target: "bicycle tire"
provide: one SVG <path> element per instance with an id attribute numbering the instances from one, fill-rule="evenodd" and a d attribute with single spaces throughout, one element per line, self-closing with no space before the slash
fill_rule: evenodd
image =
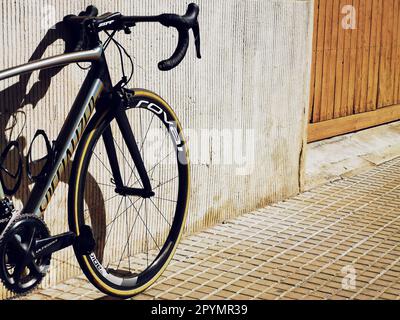
<path id="1" fill-rule="evenodd" d="M 93 253 L 87 255 L 80 252 L 75 244 L 74 249 L 76 257 L 83 272 L 92 284 L 105 294 L 120 298 L 128 298 L 142 292 L 155 282 L 162 274 L 173 257 L 183 232 L 187 219 L 190 182 L 189 163 L 186 143 L 182 133 L 182 128 L 173 110 L 163 99 L 154 93 L 143 89 L 133 89 L 134 94 L 130 99 L 131 110 L 150 111 L 153 118 L 158 118 L 171 137 L 170 141 L 175 144 L 177 165 L 179 176 L 179 182 L 176 206 L 172 222 L 164 243 L 152 263 L 140 273 L 132 273 L 125 277 L 118 277 L 121 271 L 117 270 L 110 271 L 110 267 L 105 265 L 105 254 L 100 252 L 107 247 L 108 235 L 105 242 L 104 226 L 101 231 L 94 231 L 94 239 L 101 239 L 97 255 Z M 114 116 L 109 113 L 94 118 L 89 124 L 83 135 L 76 154 L 71 172 L 68 204 L 70 230 L 80 235 L 82 227 L 94 218 L 85 216 L 85 189 L 87 185 L 88 169 L 93 157 L 93 153 L 105 130 L 114 121 Z M 175 128 L 180 137 L 181 145 L 177 146 L 177 140 L 171 136 L 171 123 L 175 123 Z M 106 232 L 110 222 L 108 215 L 106 214 L 102 217 Z M 151 227 L 145 225 L 147 238 Z M 133 205 L 139 217 L 140 215 L 138 209 Z M 132 240 L 127 235 L 127 244 Z M 139 106 L 144 100 L 147 104 Z M 147 207 L 146 209 L 146 223 L 147 221 Z M 149 247 L 149 238 L 146 243 Z M 126 252 L 124 247 L 122 255 Z M 110 221 L 114 225 L 115 220 Z M 128 256 L 128 262 L 132 258 Z M 98 255 L 102 256 L 99 261 Z M 130 228 L 128 224 L 126 231 Z M 147 260 L 149 255 L 147 251 Z M 136 223 L 135 219 L 134 228 Z"/>

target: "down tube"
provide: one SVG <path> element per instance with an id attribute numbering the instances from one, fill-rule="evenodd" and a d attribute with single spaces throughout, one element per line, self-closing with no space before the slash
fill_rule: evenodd
<path id="1" fill-rule="evenodd" d="M 43 181 L 38 181 L 35 185 L 31 193 L 28 201 L 22 213 L 35 214 L 39 216 L 43 215 L 56 189 L 68 161 L 72 156 L 78 144 L 82 134 L 95 108 L 96 103 L 104 87 L 101 79 L 95 78 L 89 73 L 83 85 L 63 127 L 56 141 L 56 158 L 49 174 Z"/>

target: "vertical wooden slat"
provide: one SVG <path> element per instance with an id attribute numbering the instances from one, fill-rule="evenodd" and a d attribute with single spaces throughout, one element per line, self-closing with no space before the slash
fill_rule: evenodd
<path id="1" fill-rule="evenodd" d="M 366 48 L 368 51 L 369 45 L 368 48 L 365 44 L 365 35 L 367 32 L 368 17 L 367 12 L 367 7 L 368 3 L 371 3 L 371 0 L 359 0 L 359 6 L 357 12 L 357 28 L 358 32 L 357 39 L 356 77 L 354 97 L 354 113 L 356 114 L 362 112 L 361 99 L 361 94 L 363 75 L 363 61 Z"/>
<path id="2" fill-rule="evenodd" d="M 324 48 L 325 26 L 325 19 L 327 3 L 330 0 L 320 0 L 319 4 L 318 27 L 317 45 L 316 56 L 315 82 L 314 103 L 313 122 L 319 122 L 320 120 L 321 109 L 322 87 L 323 60 L 324 58 Z"/>
<path id="3" fill-rule="evenodd" d="M 350 57 L 350 63 L 349 86 L 347 104 L 347 115 L 353 115 L 354 113 L 355 90 L 356 78 L 357 57 L 358 49 L 357 51 L 358 41 L 358 36 L 359 32 L 358 25 L 359 20 L 358 14 L 360 7 L 360 1 L 362 2 L 365 0 L 353 0 L 353 5 L 356 10 L 356 17 L 354 29 L 351 30 L 351 34 Z"/>
<path id="4" fill-rule="evenodd" d="M 315 78 L 316 68 L 316 56 L 317 46 L 318 26 L 319 8 L 320 0 L 315 0 L 314 7 L 314 15 L 313 36 L 313 44 L 312 46 L 313 50 L 312 63 L 311 80 L 311 84 L 310 89 L 311 87 L 310 98 L 309 118 L 309 122 L 312 123 L 313 121 L 314 104 L 315 94 L 315 84 L 316 76 Z"/>
<path id="5" fill-rule="evenodd" d="M 399 1 L 395 1 L 396 5 L 394 11 L 397 18 L 397 24 L 395 27 L 397 31 L 397 35 L 394 40 L 394 56 L 393 60 L 394 66 L 394 104 L 399 104 L 400 102 L 400 38 L 399 40 L 400 34 L 400 5 Z"/>
<path id="6" fill-rule="evenodd" d="M 381 8 L 383 9 L 382 13 L 377 15 L 382 17 L 382 24 L 381 30 L 383 31 L 378 33 L 382 35 L 381 40 L 381 48 L 379 66 L 379 76 L 376 75 L 374 76 L 379 78 L 378 97 L 378 108 L 388 106 L 392 103 L 391 98 L 392 92 L 392 88 L 393 84 L 391 80 L 391 64 L 392 52 L 393 30 L 393 6 L 394 8 L 393 0 L 384 0 Z"/>
<path id="7" fill-rule="evenodd" d="M 382 13 L 383 7 L 383 0 L 374 0 L 374 4 L 372 18 L 371 43 L 370 42 L 371 49 L 370 53 L 368 83 L 367 102 L 367 106 L 366 111 L 372 111 L 378 109 L 378 102 L 380 70 L 381 45 L 382 37 L 382 31 L 383 17 Z"/>
<path id="8" fill-rule="evenodd" d="M 336 70 L 335 93 L 334 117 L 334 118 L 338 118 L 342 116 L 341 112 L 342 108 L 342 96 L 343 86 L 344 64 L 344 56 L 345 38 L 345 34 L 346 30 L 344 30 L 341 23 L 343 22 L 339 18 L 337 29 L 338 27 L 338 46 L 337 44 L 338 49 L 336 63 Z M 347 4 L 349 0 L 340 0 L 340 13 L 342 8 Z"/>
<path id="9" fill-rule="evenodd" d="M 397 13 L 399 6 L 399 2 L 398 0 L 394 0 L 393 3 L 393 27 L 392 25 L 393 33 L 392 41 L 391 56 L 391 73 L 390 80 L 391 86 L 390 105 L 394 105 L 396 103 L 395 90 L 395 82 L 396 64 L 398 64 L 397 57 L 397 55 L 398 35 L 399 37 L 398 28 L 399 17 Z"/>
<path id="10" fill-rule="evenodd" d="M 350 115 L 348 111 L 348 99 L 350 83 L 350 78 L 351 56 L 351 47 L 352 33 L 353 33 L 351 29 L 343 29 L 344 37 L 345 38 L 344 43 L 343 67 L 342 88 L 342 92 L 340 110 L 340 117 L 344 117 Z M 346 0 L 348 5 L 353 5 L 354 1 L 350 1 Z"/>
<path id="11" fill-rule="evenodd" d="M 321 107 L 320 120 L 323 121 L 331 119 L 330 112 L 331 109 L 329 105 L 328 99 L 330 86 L 330 79 L 335 76 L 331 72 L 332 70 L 331 65 L 334 65 L 332 50 L 335 46 L 335 43 L 333 43 L 332 38 L 333 28 L 335 28 L 335 24 L 333 24 L 333 7 L 334 1 L 327 1 L 326 5 L 325 24 L 324 49 L 323 65 L 322 72 Z"/>
<path id="12" fill-rule="evenodd" d="M 333 9 L 332 20 L 332 35 L 330 51 L 329 74 L 329 84 L 327 88 L 328 91 L 327 96 L 327 100 L 326 111 L 327 109 L 326 119 L 333 119 L 334 115 L 335 95 L 335 89 L 336 67 L 337 52 L 338 34 L 337 21 L 339 20 L 340 12 L 340 8 L 339 6 L 340 0 L 332 0 L 333 6 L 332 11 Z"/>
<path id="13" fill-rule="evenodd" d="M 368 76 L 370 51 L 374 51 L 370 48 L 370 44 L 372 33 L 372 27 L 373 21 L 372 23 L 373 16 L 372 12 L 373 12 L 374 3 L 379 0 L 366 0 L 366 15 L 364 35 L 363 49 L 362 64 L 362 72 L 361 70 L 362 75 L 360 95 L 360 99 L 359 112 L 361 113 L 367 110 L 366 104 L 367 106 L 368 84 Z"/>

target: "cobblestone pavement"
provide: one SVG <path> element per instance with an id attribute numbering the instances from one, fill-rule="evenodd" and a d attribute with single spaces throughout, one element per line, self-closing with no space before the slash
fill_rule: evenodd
<path id="1" fill-rule="evenodd" d="M 180 245 L 174 260 L 160 280 L 152 287 L 134 299 L 400 299 L 400 162 L 399 158 L 358 176 L 328 184 L 289 200 L 254 212 L 186 238 Z M 50 289 L 38 291 L 24 299 L 107 299 L 95 289 L 82 276 L 68 281 Z"/>

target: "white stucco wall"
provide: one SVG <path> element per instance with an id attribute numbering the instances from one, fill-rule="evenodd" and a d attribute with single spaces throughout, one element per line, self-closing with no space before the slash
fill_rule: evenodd
<path id="1" fill-rule="evenodd" d="M 132 87 L 144 87 L 159 93 L 173 106 L 189 136 L 189 145 L 192 156 L 192 194 L 187 232 L 192 232 L 213 224 L 296 194 L 303 182 L 302 158 L 308 111 L 313 13 L 313 0 L 196 0 L 201 8 L 202 60 L 196 60 L 193 42 L 185 61 L 172 72 L 162 73 L 157 69 L 157 63 L 170 55 L 175 47 L 176 39 L 174 31 L 158 25 L 139 25 L 130 36 L 120 35 L 119 39 L 134 56 L 136 67 Z M 1 0 L 0 5 L 0 69 L 24 63 L 28 60 L 51 25 L 71 13 L 78 13 L 90 4 L 96 5 L 101 13 L 108 11 L 119 11 L 126 15 L 140 15 L 173 12 L 183 14 L 189 2 L 180 0 L 166 1 L 157 0 L 139 1 L 120 0 L 116 1 L 47 0 L 21 1 Z M 33 74 L 22 88 L 17 77 L 0 83 L 1 129 L 13 122 L 5 109 L 16 115 L 17 127 L 11 135 L 14 139 L 20 129 L 29 144 L 37 128 L 46 129 L 50 138 L 55 139 L 85 74 L 75 65 L 71 65 L 52 78 L 50 88 L 42 95 L 39 90 L 46 87 L 46 81 L 38 81 L 38 73 Z M 66 231 L 66 185 L 61 184 L 45 218 L 54 234 Z M 57 255 L 51 272 L 44 286 L 79 273 L 71 249 Z M 221 132 L 228 137 L 236 134 L 245 139 L 243 143 L 230 137 L 232 149 L 229 154 L 229 138 L 220 144 L 210 144 L 201 154 L 197 151 L 210 139 L 201 138 L 201 133 L 212 131 L 215 139 Z M 238 158 L 239 153 L 247 155 L 253 170 L 239 170 L 243 166 L 218 161 L 218 152 L 225 152 L 229 158 Z M 107 57 L 113 76 L 119 75 L 120 65 L 115 51 Z M 34 108 L 27 98 L 24 103 L 20 94 L 30 91 L 43 96 Z M 44 57 L 63 52 L 63 43 L 59 40 L 46 50 Z M 8 140 L 11 131 L 5 133 Z"/>

